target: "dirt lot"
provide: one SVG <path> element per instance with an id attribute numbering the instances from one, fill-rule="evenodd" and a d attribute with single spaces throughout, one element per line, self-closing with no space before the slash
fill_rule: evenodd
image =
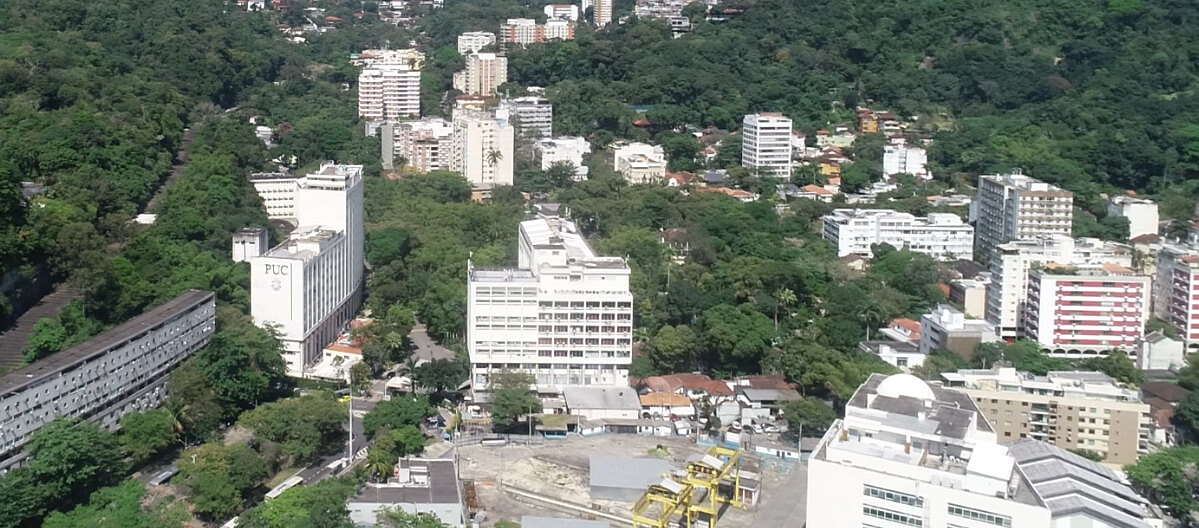
<path id="1" fill-rule="evenodd" d="M 492 447 L 473 445 L 458 448 L 462 479 L 473 481 L 480 506 L 487 511 L 485 526 L 491 526 L 500 519 L 519 521 L 522 515 L 581 518 L 582 514 L 552 509 L 527 499 L 519 498 L 500 490 L 502 484 L 632 519 L 628 503 L 594 500 L 589 497 L 589 460 L 592 455 L 614 455 L 638 457 L 650 457 L 649 451 L 661 444 L 669 453 L 664 457 L 677 467 L 684 467 L 688 457 L 706 451 L 707 446 L 699 446 L 686 439 L 632 435 L 608 434 L 586 438 L 573 436 L 565 440 L 547 440 L 543 445 Z M 763 498 L 781 486 L 788 475 L 781 463 L 760 463 Z M 744 511 L 728 508 L 718 524 L 722 528 L 749 528 L 755 517 L 755 510 Z M 749 456 L 746 468 L 760 468 L 757 459 Z M 608 520 L 614 527 L 629 525 Z"/>

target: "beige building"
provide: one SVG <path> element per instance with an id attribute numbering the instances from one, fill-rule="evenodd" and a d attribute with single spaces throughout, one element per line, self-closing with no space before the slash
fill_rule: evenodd
<path id="1" fill-rule="evenodd" d="M 508 186 L 513 185 L 514 130 L 507 120 L 487 112 L 463 110 L 456 110 L 453 115 L 451 138 L 451 149 L 447 169 L 458 172 L 476 189 L 491 189 L 497 186 Z M 446 162 L 443 156 L 442 163 Z"/>
<path id="2" fill-rule="evenodd" d="M 1105 463 L 1123 465 L 1135 463 L 1140 454 L 1147 452 L 1150 432 L 1149 406 L 1141 401 L 1137 391 L 1122 387 L 1109 376 L 1098 372 L 1066 371 L 1050 372 L 1045 376 L 1037 376 L 1008 367 L 997 366 L 990 369 L 961 370 L 942 374 L 945 386 L 961 390 L 971 397 L 992 425 L 1000 442 L 1014 442 L 1024 438 L 1039 440 L 1067 449 L 1083 449 L 1103 455 Z"/>
<path id="3" fill-rule="evenodd" d="M 614 169 L 622 175 L 628 184 L 655 184 L 662 183 L 665 177 L 667 163 L 663 148 L 659 146 L 635 142 L 615 147 L 614 154 Z"/>
<path id="4" fill-rule="evenodd" d="M 508 73 L 507 58 L 493 53 L 476 53 L 465 57 L 465 69 L 453 75 L 453 87 L 465 94 L 472 95 L 491 96 L 495 95 L 499 86 L 507 82 Z"/>

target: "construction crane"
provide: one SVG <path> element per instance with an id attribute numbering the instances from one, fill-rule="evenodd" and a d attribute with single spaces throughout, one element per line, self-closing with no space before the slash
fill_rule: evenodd
<path id="1" fill-rule="evenodd" d="M 633 528 L 669 528 L 672 519 L 676 513 L 683 515 L 689 527 L 693 525 L 694 519 L 690 507 L 695 487 L 681 478 L 666 475 L 661 482 L 651 485 L 647 490 L 637 501 L 632 508 L 633 518 Z"/>
<path id="2" fill-rule="evenodd" d="M 688 507 L 690 517 L 699 519 L 701 513 L 706 516 L 709 528 L 715 528 L 717 520 L 719 504 L 724 503 L 740 509 L 747 509 L 742 501 L 741 476 L 740 477 L 742 451 L 717 446 L 713 446 L 698 460 L 689 463 L 687 467 L 687 475 L 684 481 L 695 488 L 693 495 L 699 495 Z M 732 492 L 728 497 L 721 494 L 722 483 Z"/>

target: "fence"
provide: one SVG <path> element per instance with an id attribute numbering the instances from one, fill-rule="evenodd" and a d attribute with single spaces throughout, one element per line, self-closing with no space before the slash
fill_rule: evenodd
<path id="1" fill-rule="evenodd" d="M 473 434 L 465 434 L 456 436 L 449 441 L 456 446 L 479 444 L 486 440 L 503 440 L 506 445 L 541 445 L 545 443 L 545 437 L 539 434 L 531 436 L 512 434 L 482 433 L 477 433 Z"/>

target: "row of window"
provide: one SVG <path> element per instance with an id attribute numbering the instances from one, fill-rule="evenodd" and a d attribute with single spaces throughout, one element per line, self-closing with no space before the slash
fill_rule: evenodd
<path id="1" fill-rule="evenodd" d="M 908 526 L 918 527 L 922 527 L 923 523 L 921 518 L 883 509 L 867 506 L 863 506 L 863 514 L 867 516 L 885 520 Z"/>
<path id="2" fill-rule="evenodd" d="M 864 495 L 898 503 L 910 506 L 923 507 L 923 501 L 921 497 L 876 487 L 868 485 L 864 485 L 863 490 Z"/>
<path id="3" fill-rule="evenodd" d="M 1007 528 L 1011 528 L 1011 518 L 1006 516 L 966 507 L 953 504 L 949 504 L 948 507 L 948 515 L 960 517 Z"/>

